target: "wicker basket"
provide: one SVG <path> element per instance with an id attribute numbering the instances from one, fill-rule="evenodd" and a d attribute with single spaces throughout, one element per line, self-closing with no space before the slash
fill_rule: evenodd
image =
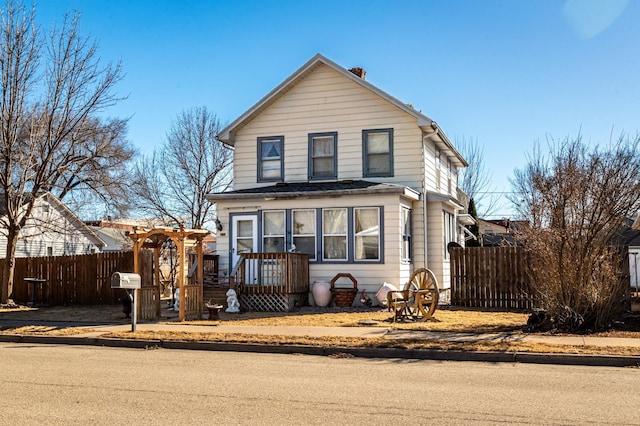
<path id="1" fill-rule="evenodd" d="M 334 303 L 336 307 L 351 307 L 354 301 L 355 297 L 357 293 L 357 282 L 355 278 L 350 274 L 346 273 L 338 273 L 331 281 L 331 288 L 332 296 Z M 336 281 L 341 278 L 346 278 L 350 279 L 353 285 L 353 288 L 336 288 L 335 285 Z"/>

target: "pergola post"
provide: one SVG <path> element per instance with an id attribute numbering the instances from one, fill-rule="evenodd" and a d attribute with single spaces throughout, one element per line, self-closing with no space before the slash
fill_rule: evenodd
<path id="1" fill-rule="evenodd" d="M 177 250 L 180 262 L 178 272 L 178 287 L 180 288 L 179 299 L 179 320 L 184 322 L 185 318 L 185 308 L 184 303 L 185 299 L 186 275 L 186 267 L 187 263 L 185 242 L 184 235 L 180 235 L 177 239 Z"/>
<path id="2" fill-rule="evenodd" d="M 180 290 L 179 299 L 179 321 L 185 321 L 186 311 L 185 300 L 195 300 L 197 312 L 188 311 L 190 315 L 201 314 L 203 305 L 203 277 L 204 277 L 202 240 L 210 232 L 200 229 L 186 230 L 181 226 L 179 229 L 173 228 L 157 228 L 141 230 L 135 229 L 128 235 L 133 240 L 134 260 L 134 273 L 141 274 L 140 252 L 143 247 L 154 248 L 154 263 L 156 267 L 153 276 L 155 291 L 160 291 L 159 251 L 163 243 L 170 237 L 175 243 L 179 260 L 177 275 L 177 286 Z M 188 268 L 187 247 L 191 247 L 191 242 L 194 242 L 197 258 L 196 279 L 197 289 L 188 289 L 196 291 L 187 297 L 186 293 Z M 156 297 L 157 301 L 155 306 L 156 316 L 160 315 L 161 307 L 159 297 Z"/>

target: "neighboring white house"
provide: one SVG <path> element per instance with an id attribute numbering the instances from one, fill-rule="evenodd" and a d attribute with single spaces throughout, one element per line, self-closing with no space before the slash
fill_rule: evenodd
<path id="1" fill-rule="evenodd" d="M 59 256 L 63 255 L 86 254 L 101 252 L 106 245 L 104 241 L 85 224 L 55 196 L 48 192 L 40 195 L 35 202 L 31 217 L 22 231 L 16 249 L 16 257 Z M 5 230 L 0 228 L 0 258 L 5 258 L 7 240 Z M 4 219 L 0 217 L 0 222 Z"/>
<path id="2" fill-rule="evenodd" d="M 442 288 L 449 287 L 449 260 L 446 248 L 449 242 L 465 243 L 458 215 L 465 207 L 457 197 L 457 170 L 468 165 L 437 124 L 425 115 L 367 82 L 361 68 L 347 70 L 319 54 L 311 59 L 220 133 L 218 139 L 234 149 L 234 187 L 232 191 L 208 195 L 209 199 L 217 203 L 218 218 L 222 228 L 217 234 L 217 251 L 220 256 L 220 272 L 228 274 L 242 252 L 303 251 L 310 257 L 310 281 L 328 280 L 340 272 L 348 272 L 357 279 L 359 288 L 375 293 L 384 282 L 402 285 L 416 268 L 426 267 L 433 270 Z"/>

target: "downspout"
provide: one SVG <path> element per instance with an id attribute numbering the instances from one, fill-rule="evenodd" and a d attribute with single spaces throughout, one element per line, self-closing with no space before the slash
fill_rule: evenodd
<path id="1" fill-rule="evenodd" d="M 422 192 L 423 200 L 423 221 L 424 243 L 424 267 L 428 269 L 429 268 L 428 259 L 428 232 L 427 221 L 428 217 L 427 212 L 427 202 L 426 167 L 427 152 L 426 147 L 426 141 L 430 139 L 432 136 L 437 135 L 437 127 L 433 127 L 435 123 L 431 123 L 434 130 L 430 133 L 423 136 L 422 140 L 423 146 L 423 158 L 425 162 L 423 172 Z"/>

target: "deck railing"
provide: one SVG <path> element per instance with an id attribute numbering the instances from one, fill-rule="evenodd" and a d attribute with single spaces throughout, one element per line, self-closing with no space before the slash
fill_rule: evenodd
<path id="1" fill-rule="evenodd" d="M 299 253 L 278 252 L 280 253 L 243 253 L 241 260 L 235 269 L 235 281 L 240 294 L 286 294 L 305 293 L 309 291 L 309 268 L 308 255 Z"/>

